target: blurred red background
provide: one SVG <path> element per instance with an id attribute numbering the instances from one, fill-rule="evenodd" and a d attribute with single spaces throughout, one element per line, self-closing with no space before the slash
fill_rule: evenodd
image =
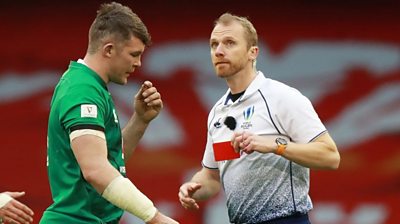
<path id="1" fill-rule="evenodd" d="M 208 0 L 195 2 L 158 1 L 125 1 L 144 21 L 152 35 L 153 44 L 144 54 L 141 68 L 131 76 L 127 86 L 110 85 L 121 119 L 125 121 L 132 111 L 130 101 L 139 83 L 146 79 L 152 80 L 162 94 L 165 108 L 151 126 L 127 167 L 128 175 L 139 188 L 151 198 L 161 210 L 183 223 L 200 224 L 227 224 L 223 195 L 206 203 L 201 203 L 200 211 L 190 212 L 180 208 L 177 196 L 179 186 L 200 168 L 206 133 L 206 120 L 209 109 L 226 89 L 225 83 L 215 78 L 210 61 L 208 41 L 214 20 L 225 11 L 249 17 L 259 33 L 260 51 L 257 67 L 270 77 L 292 85 L 309 97 L 340 149 L 342 160 L 338 171 L 311 171 L 311 185 L 310 194 L 316 208 L 310 213 L 313 223 L 375 224 L 386 223 L 400 223 L 400 147 L 398 143 L 400 135 L 400 24 L 399 3 L 392 1 L 217 1 Z M 11 1 L 1 1 L 0 6 L 1 35 L 0 92 L 1 154 L 0 191 L 26 191 L 27 195 L 21 200 L 36 211 L 35 222 L 39 220 L 44 210 L 51 202 L 46 170 L 46 133 L 50 99 L 55 84 L 71 60 L 83 59 L 87 44 L 87 32 L 101 1 Z M 140 223 L 127 214 L 122 223 Z"/>

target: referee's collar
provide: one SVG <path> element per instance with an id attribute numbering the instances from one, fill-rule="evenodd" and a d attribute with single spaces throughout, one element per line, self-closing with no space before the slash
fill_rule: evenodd
<path id="1" fill-rule="evenodd" d="M 258 70 L 256 76 L 247 88 L 244 93 L 236 102 L 240 102 L 246 99 L 252 95 L 254 93 L 260 89 L 261 85 L 265 82 L 266 78 L 262 72 Z M 224 105 L 233 104 L 233 103 L 229 98 L 230 89 L 228 89 L 223 98 L 224 100 Z"/>

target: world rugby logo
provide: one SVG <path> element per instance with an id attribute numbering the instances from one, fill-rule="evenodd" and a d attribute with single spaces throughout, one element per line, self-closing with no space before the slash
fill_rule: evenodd
<path id="1" fill-rule="evenodd" d="M 243 111 L 244 121 L 241 126 L 242 129 L 250 129 L 252 127 L 251 120 L 252 117 L 254 113 L 255 108 L 254 105 L 249 107 Z"/>

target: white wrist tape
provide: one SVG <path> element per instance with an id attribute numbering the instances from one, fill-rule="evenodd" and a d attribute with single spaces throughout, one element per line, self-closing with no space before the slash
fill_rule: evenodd
<path id="1" fill-rule="evenodd" d="M 157 210 L 150 199 L 146 197 L 143 193 L 138 190 L 135 186 L 128 178 L 124 178 L 123 176 L 120 176 L 111 181 L 111 182 L 106 188 L 103 193 L 102 196 L 116 206 L 133 214 L 141 219 L 146 222 L 150 221 L 156 214 Z"/>
<path id="2" fill-rule="evenodd" d="M 5 193 L 1 193 L 0 196 L 0 208 L 1 208 L 13 199 L 12 197 Z"/>

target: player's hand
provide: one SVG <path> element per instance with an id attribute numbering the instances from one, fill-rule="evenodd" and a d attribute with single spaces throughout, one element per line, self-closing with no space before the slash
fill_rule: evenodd
<path id="1" fill-rule="evenodd" d="M 156 117 L 160 112 L 163 107 L 163 103 L 161 99 L 161 95 L 153 85 L 150 81 L 145 81 L 135 96 L 134 104 L 134 108 L 135 112 L 137 115 L 143 122 L 148 123 Z"/>
<path id="2" fill-rule="evenodd" d="M 197 204 L 196 200 L 192 197 L 195 192 L 201 188 L 201 184 L 193 182 L 189 182 L 184 184 L 180 187 L 178 195 L 181 205 L 186 209 L 199 209 L 199 205 Z"/>
<path id="3" fill-rule="evenodd" d="M 18 198 L 26 194 L 24 193 L 26 192 L 5 192 L 3 193 L 7 194 L 13 198 L 13 199 L 6 204 L 1 208 L 0 209 L 0 216 L 2 219 L 4 223 L 21 224 L 30 223 L 34 222 L 32 217 L 34 214 L 32 210 L 28 207 L 17 200 L 14 198 Z"/>
<path id="4" fill-rule="evenodd" d="M 145 224 L 179 224 L 178 222 L 172 219 L 157 211 L 156 215 L 149 221 Z"/>

